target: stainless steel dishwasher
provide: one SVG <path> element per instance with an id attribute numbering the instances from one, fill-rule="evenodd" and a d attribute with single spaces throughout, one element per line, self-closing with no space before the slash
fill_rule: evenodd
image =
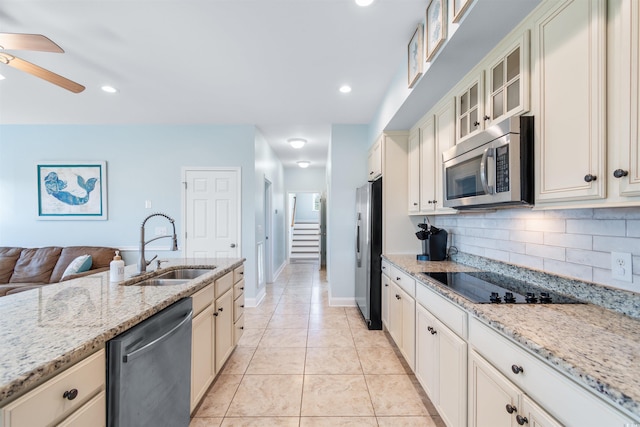
<path id="1" fill-rule="evenodd" d="M 107 426 L 112 427 L 143 427 L 147 426 L 188 427 L 190 419 L 191 338 L 192 304 L 191 298 L 184 298 L 111 340 L 107 344 Z"/>

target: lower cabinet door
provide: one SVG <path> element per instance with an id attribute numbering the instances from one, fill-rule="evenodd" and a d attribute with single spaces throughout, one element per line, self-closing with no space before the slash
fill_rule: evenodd
<path id="1" fill-rule="evenodd" d="M 216 372 L 220 371 L 225 362 L 233 350 L 234 346 L 233 313 L 233 289 L 229 289 L 215 301 L 215 318 L 215 362 Z"/>
<path id="2" fill-rule="evenodd" d="M 440 373 L 439 380 L 439 401 L 437 405 L 441 416 L 447 425 L 452 427 L 465 426 L 467 417 L 467 343 L 459 337 L 438 320 L 435 329 L 438 340 L 438 368 Z"/>
<path id="3" fill-rule="evenodd" d="M 60 427 L 85 427 L 89 426 L 96 427 L 102 427 L 106 426 L 106 392 L 102 391 L 96 396 L 80 408 L 64 421 L 57 426 Z"/>
<path id="4" fill-rule="evenodd" d="M 381 309 L 381 319 L 384 326 L 388 331 L 389 327 L 389 304 L 390 284 L 391 280 L 386 274 L 382 274 L 381 286 L 382 284 L 381 301 L 382 306 Z"/>
<path id="5" fill-rule="evenodd" d="M 192 322 L 192 338 L 191 397 L 190 410 L 193 411 L 208 389 L 216 374 L 214 345 L 215 325 L 213 313 L 214 309 L 213 305 L 210 306 L 194 318 Z"/>
<path id="6" fill-rule="evenodd" d="M 522 414 L 517 416 L 516 415 L 516 420 L 519 425 L 524 425 L 530 427 L 562 427 L 562 425 L 558 422 L 534 402 L 526 395 L 524 395 L 521 402 L 522 410 Z"/>
<path id="7" fill-rule="evenodd" d="M 437 355 L 439 351 L 437 334 L 432 334 L 435 319 L 425 308 L 418 304 L 416 310 L 416 351 L 415 374 L 431 400 L 433 404 L 437 406 L 439 402 L 438 388 L 439 374 Z"/>

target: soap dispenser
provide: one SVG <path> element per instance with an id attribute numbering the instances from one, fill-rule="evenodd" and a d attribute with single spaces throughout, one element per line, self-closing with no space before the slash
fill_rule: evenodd
<path id="1" fill-rule="evenodd" d="M 124 270 L 125 264 L 120 255 L 120 251 L 115 251 L 115 255 L 113 259 L 110 263 L 110 281 L 115 282 L 124 281 Z"/>

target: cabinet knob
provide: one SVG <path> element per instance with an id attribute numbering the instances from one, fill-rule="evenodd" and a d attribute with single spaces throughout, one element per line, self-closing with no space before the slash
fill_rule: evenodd
<path id="1" fill-rule="evenodd" d="M 437 200 L 433 200 L 432 202 L 433 204 L 437 204 Z"/>
<path id="2" fill-rule="evenodd" d="M 474 127 L 478 127 L 480 124 L 480 122 L 476 121 L 473 123 Z"/>
<path id="3" fill-rule="evenodd" d="M 511 368 L 512 372 L 517 375 L 517 374 L 522 373 L 524 372 L 523 368 L 520 366 L 514 364 Z"/>
<path id="4" fill-rule="evenodd" d="M 413 205 L 414 206 L 418 206 L 418 203 L 414 202 Z"/>
<path id="5" fill-rule="evenodd" d="M 223 312 L 223 307 L 221 307 L 219 308 L 218 309 L 219 312 Z"/>
<path id="6" fill-rule="evenodd" d="M 219 314 L 218 312 L 214 312 L 213 315 L 217 317 Z"/>
<path id="7" fill-rule="evenodd" d="M 613 176 L 616 178 L 620 178 L 624 177 L 628 175 L 628 171 L 622 170 L 623 169 L 618 169 L 613 172 Z"/>
<path id="8" fill-rule="evenodd" d="M 396 294 L 395 296 L 397 300 L 400 300 L 401 299 L 400 295 Z"/>
<path id="9" fill-rule="evenodd" d="M 230 246 L 231 248 L 235 248 L 236 246 L 236 244 L 235 243 L 231 243 Z"/>
<path id="10" fill-rule="evenodd" d="M 389 285 L 390 284 L 385 284 L 385 287 L 388 287 Z"/>
<path id="11" fill-rule="evenodd" d="M 244 328 L 244 326 L 240 326 L 239 329 L 243 330 Z"/>
<path id="12" fill-rule="evenodd" d="M 490 116 L 486 115 L 483 117 L 484 121 L 490 120 Z"/>
<path id="13" fill-rule="evenodd" d="M 506 405 L 506 411 L 510 414 L 514 414 L 512 413 L 517 412 L 517 408 L 513 405 L 509 404 Z"/>
<path id="14" fill-rule="evenodd" d="M 64 392 L 63 397 L 65 399 L 70 400 L 70 401 L 75 399 L 76 398 L 78 394 L 78 390 L 74 388 L 74 389 L 69 390 Z"/>
<path id="15" fill-rule="evenodd" d="M 386 270 L 386 266 L 382 266 L 382 269 L 385 270 Z"/>
<path id="16" fill-rule="evenodd" d="M 437 334 L 437 332 L 433 327 L 429 326 L 428 325 L 427 330 L 433 335 Z"/>
<path id="17" fill-rule="evenodd" d="M 527 417 L 524 417 L 520 415 L 517 415 L 516 418 L 517 423 L 520 425 L 524 425 L 528 423 L 528 421 Z"/>
<path id="18" fill-rule="evenodd" d="M 241 290 L 244 290 L 244 287 L 240 287 Z"/>
<path id="19" fill-rule="evenodd" d="M 584 181 L 588 183 L 597 180 L 597 176 L 590 174 L 586 174 L 584 178 Z"/>
<path id="20" fill-rule="evenodd" d="M 243 308 L 246 306 L 243 304 L 239 306 L 242 308 Z"/>
<path id="21" fill-rule="evenodd" d="M 432 204 L 433 202 L 434 201 L 430 200 L 429 199 L 428 204 Z"/>
<path id="22" fill-rule="evenodd" d="M 372 171 L 371 170 L 370 175 L 373 175 L 375 173 Z"/>
<path id="23" fill-rule="evenodd" d="M 396 277 L 396 281 L 400 281 L 401 279 L 401 277 Z"/>

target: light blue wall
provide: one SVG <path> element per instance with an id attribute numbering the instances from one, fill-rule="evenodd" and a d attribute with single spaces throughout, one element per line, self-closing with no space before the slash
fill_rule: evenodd
<path id="1" fill-rule="evenodd" d="M 295 222 L 318 222 L 320 212 L 313 210 L 314 193 L 296 193 L 296 205 Z"/>
<path id="2" fill-rule="evenodd" d="M 325 168 L 310 168 L 304 169 L 298 167 L 294 168 L 284 168 L 285 188 L 287 193 L 306 192 L 326 193 L 327 183 L 326 172 Z"/>
<path id="3" fill-rule="evenodd" d="M 140 223 L 151 212 L 162 212 L 176 218 L 179 243 L 182 247 L 181 171 L 184 166 L 203 166 L 212 167 L 233 166 L 242 168 L 242 256 L 247 258 L 245 279 L 247 298 L 255 297 L 256 197 L 256 132 L 254 126 L 244 125 L 217 126 L 213 125 L 138 125 L 108 126 L 44 125 L 38 126 L 6 125 L 0 127 L 0 246 L 38 247 L 52 245 L 101 245 L 135 249 L 138 245 Z M 106 161 L 108 174 L 108 221 L 37 221 L 36 164 L 41 161 L 75 161 Z M 160 257 L 182 256 L 181 252 L 158 251 Z M 152 200 L 152 209 L 145 209 L 144 200 Z M 159 240 L 154 247 L 164 247 L 164 240 Z M 282 194 L 282 175 L 277 180 Z M 132 262 L 130 253 L 126 263 Z M 149 259 L 155 252 L 149 251 Z"/>
<path id="4" fill-rule="evenodd" d="M 356 188 L 365 184 L 367 175 L 367 155 L 369 128 L 365 125 L 333 125 L 332 130 L 327 171 L 329 177 L 327 191 L 328 195 L 327 242 L 328 250 L 327 271 L 330 287 L 331 303 L 337 305 L 350 303 L 354 305 L 355 285 L 355 249 L 355 204 Z"/>

